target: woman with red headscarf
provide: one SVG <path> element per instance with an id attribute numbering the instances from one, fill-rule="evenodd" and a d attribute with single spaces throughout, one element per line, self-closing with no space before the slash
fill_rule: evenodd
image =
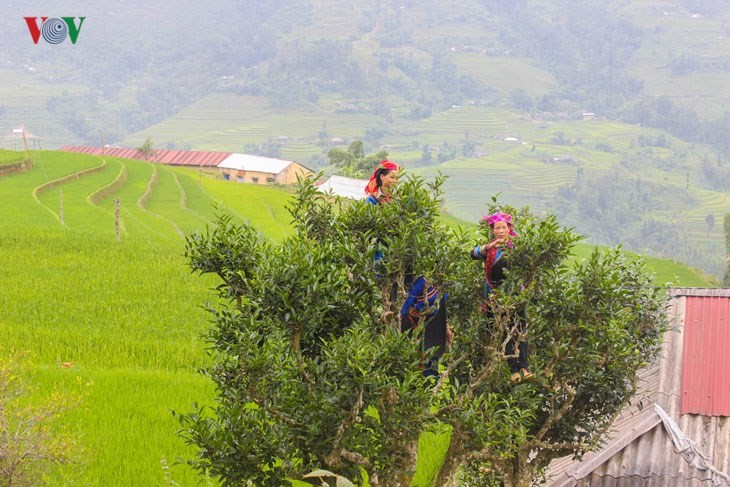
<path id="1" fill-rule="evenodd" d="M 513 230 L 512 216 L 502 212 L 498 212 L 481 219 L 488 224 L 494 237 L 491 241 L 483 245 L 477 245 L 470 253 L 471 258 L 477 260 L 483 260 L 485 264 L 485 288 L 484 293 L 486 312 L 491 318 L 495 317 L 491 308 L 491 298 L 506 277 L 505 270 L 510 266 L 505 250 L 514 247 L 511 237 L 516 236 Z M 518 322 L 508 330 L 510 338 L 505 347 L 505 353 L 508 357 L 507 361 L 512 373 L 511 378 L 512 382 L 519 382 L 534 375 L 529 371 L 527 342 L 525 338 L 526 332 L 526 317 L 524 308 L 517 313 Z M 515 342 L 517 342 L 518 353 L 515 355 Z"/>
<path id="2" fill-rule="evenodd" d="M 451 344 L 452 335 L 446 319 L 446 296 L 439 293 L 438 289 L 430 284 L 424 276 L 419 276 L 416 280 L 409 265 L 403 280 L 409 294 L 401 308 L 401 331 L 411 333 L 422 327 L 421 346 L 424 352 L 427 348 L 436 347 L 434 354 L 429 360 L 425 361 L 423 374 L 427 377 L 438 377 L 438 361 L 447 346 Z M 367 202 L 372 205 L 378 205 L 387 203 L 391 200 L 400 168 L 395 162 L 384 160 L 378 164 L 366 186 Z M 380 243 L 375 249 L 374 262 L 377 276 L 383 259 L 383 247 Z M 392 291 L 391 301 L 395 301 L 397 289 L 394 285 Z M 381 318 L 385 321 L 393 312 L 384 312 Z"/>
<path id="3" fill-rule="evenodd" d="M 378 205 L 390 201 L 393 191 L 397 182 L 397 178 L 400 168 L 397 163 L 387 160 L 383 160 L 376 167 L 365 188 L 365 193 L 368 195 L 366 201 L 372 205 Z M 382 244 L 378 240 L 376 247 L 374 257 L 374 264 L 376 271 L 376 275 L 380 275 L 378 270 L 382 263 L 383 255 Z"/>
<path id="4" fill-rule="evenodd" d="M 368 195 L 366 201 L 371 204 L 375 205 L 389 201 L 392 196 L 392 192 L 397 182 L 397 178 L 400 167 L 394 162 L 387 160 L 382 160 L 375 169 L 365 188 L 365 193 Z"/>

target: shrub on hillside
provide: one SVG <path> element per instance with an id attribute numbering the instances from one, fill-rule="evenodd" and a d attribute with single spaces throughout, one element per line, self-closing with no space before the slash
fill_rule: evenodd
<path id="1" fill-rule="evenodd" d="M 611 420 L 634 392 L 636 371 L 654 356 L 665 324 L 663 290 L 655 288 L 640 262 L 628 262 L 618 250 L 593 254 L 590 259 L 567 266 L 566 259 L 579 236 L 559 225 L 554 216 L 540 217 L 492 202 L 488 211 L 505 210 L 516 215 L 515 249 L 505 251 L 513 264 L 492 303 L 493 317 L 482 312 L 483 269 L 467 255 L 472 247 L 489 239 L 488 226 L 472 233 L 447 227 L 440 218 L 441 177 L 428 184 L 416 177 L 403 178 L 391 203 L 378 206 L 332 199 L 316 191 L 311 180 L 303 180 L 290 210 L 296 232 L 279 246 L 266 242 L 249 225 L 236 226 L 224 215 L 213 226 L 187 239 L 186 254 L 194 271 L 219 275 L 221 304 L 211 310 L 212 325 L 208 337 L 215 363 L 204 371 L 218 387 L 217 404 L 210 410 L 201 409 L 179 416 L 183 437 L 200 448 L 192 464 L 232 485 L 278 486 L 321 468 L 353 480 L 366 471 L 371 485 L 408 486 L 415 469 L 418 439 L 422 431 L 444 422 L 453 431 L 438 485 L 454 485 L 477 472 L 482 480 L 510 486 L 527 486 L 555 457 L 586 452 L 598 443 Z M 418 335 L 401 334 L 398 316 L 410 275 L 425 276 L 447 297 L 449 319 L 454 332 L 453 346 L 442 358 L 439 379 L 424 378 L 423 365 L 433 351 L 421 352 Z M 510 382 L 505 339 L 520 309 L 526 308 L 534 380 L 517 384 Z M 377 273 L 372 267 L 375 245 L 385 254 Z"/>

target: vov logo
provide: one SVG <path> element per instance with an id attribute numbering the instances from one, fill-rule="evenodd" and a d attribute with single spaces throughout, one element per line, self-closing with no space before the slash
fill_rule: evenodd
<path id="1" fill-rule="evenodd" d="M 76 44 L 77 39 L 83 23 L 86 17 L 78 17 L 79 21 L 77 26 L 75 21 L 76 17 L 66 17 L 56 18 L 40 17 L 40 26 L 38 22 L 39 17 L 24 17 L 34 44 L 38 44 L 41 34 L 45 41 L 51 44 L 59 44 L 69 37 L 72 44 Z"/>

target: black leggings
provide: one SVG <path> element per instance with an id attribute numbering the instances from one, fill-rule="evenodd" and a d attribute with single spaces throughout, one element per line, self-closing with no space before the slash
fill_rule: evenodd
<path id="1" fill-rule="evenodd" d="M 447 327 L 446 300 L 442 295 L 439 302 L 439 309 L 435 314 L 426 320 L 422 333 L 420 346 L 424 352 L 432 348 L 437 348 L 429 360 L 424 359 L 423 370 L 424 377 L 439 377 L 438 370 L 438 363 L 446 348 L 446 333 Z M 419 324 L 419 318 L 406 314 L 401 317 L 401 332 L 412 334 Z"/>

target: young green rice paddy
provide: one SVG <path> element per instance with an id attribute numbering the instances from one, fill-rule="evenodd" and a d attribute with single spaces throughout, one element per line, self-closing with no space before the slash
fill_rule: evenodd
<path id="1" fill-rule="evenodd" d="M 211 202 L 218 197 L 204 189 L 194 177 L 137 161 L 108 159 L 102 168 L 33 194 L 35 188 L 101 165 L 100 157 L 49 152 L 38 154 L 32 170 L 0 178 L 0 354 L 24 354 L 25 372 L 32 399 L 41 401 L 55 392 L 82 397 L 79 405 L 68 412 L 56 426 L 74 440 L 73 463 L 54 468 L 46 482 L 50 485 L 148 486 L 165 484 L 198 485 L 201 478 L 189 468 L 176 462 L 179 457 L 190 458 L 194 451 L 175 434 L 178 428 L 170 410 L 189 411 L 193 402 L 206 403 L 213 399 L 213 386 L 196 371 L 207 359 L 202 335 L 209 323 L 203 305 L 212 298 L 213 279 L 191 275 L 184 258 L 182 233 L 205 226 L 213 215 Z M 244 200 L 231 203 L 236 213 L 271 234 L 283 236 L 282 225 L 271 216 L 285 214 L 283 206 L 290 194 L 276 191 L 276 197 L 239 194 L 237 199 L 255 198 L 254 211 L 246 213 Z M 129 177 L 116 193 L 94 204 L 88 197 L 117 178 L 124 167 Z M 155 168 L 163 175 L 145 209 L 137 205 Z M 121 239 L 115 240 L 114 197 L 123 201 Z"/>

